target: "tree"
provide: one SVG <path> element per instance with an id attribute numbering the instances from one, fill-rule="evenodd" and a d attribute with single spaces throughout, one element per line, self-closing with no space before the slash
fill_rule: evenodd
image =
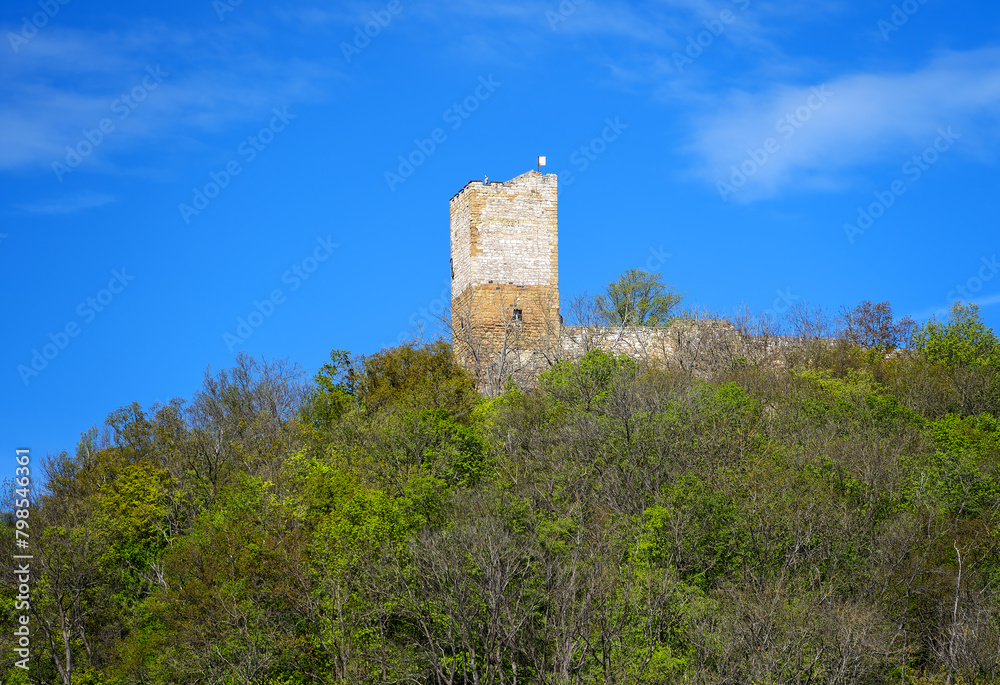
<path id="1" fill-rule="evenodd" d="M 148 593 L 150 571 L 164 539 L 157 530 L 164 516 L 165 471 L 147 463 L 137 463 L 126 449 L 109 446 L 94 452 L 85 437 L 75 459 L 63 452 L 43 462 L 48 491 L 35 504 L 32 521 L 40 532 L 33 537 L 33 583 L 38 593 L 31 599 L 31 610 L 53 665 L 66 685 L 77 681 L 77 675 L 89 668 L 104 668 L 112 658 L 109 647 L 121 639 L 134 604 Z"/>
<path id="2" fill-rule="evenodd" d="M 468 373 L 455 362 L 450 345 L 441 339 L 418 347 L 406 345 L 391 349 L 385 349 L 369 356 L 360 357 L 347 373 L 347 385 L 370 415 L 389 408 L 414 409 L 444 408 L 458 415 L 466 414 L 477 401 L 475 383 Z"/>
<path id="3" fill-rule="evenodd" d="M 996 412 L 1000 406 L 1000 342 L 995 333 L 982 322 L 977 305 L 957 302 L 953 305 L 947 324 L 932 319 L 914 332 L 914 345 L 923 358 L 950 378 L 954 392 L 954 397 L 962 413 Z"/>
<path id="4" fill-rule="evenodd" d="M 607 286 L 606 293 L 598 296 L 595 301 L 600 319 L 608 326 L 667 326 L 676 315 L 675 311 L 683 296 L 674 291 L 673 286 L 663 283 L 661 274 L 648 272 L 638 269 L 630 269 Z"/>
<path id="5" fill-rule="evenodd" d="M 590 411 L 593 404 L 604 402 L 612 392 L 614 383 L 617 377 L 635 375 L 637 363 L 626 357 L 616 357 L 598 349 L 588 351 L 580 361 L 560 361 L 541 376 L 541 386 L 549 394 L 560 401 L 571 405 L 576 404 Z"/>
<path id="6" fill-rule="evenodd" d="M 843 327 L 842 333 L 845 340 L 853 344 L 874 349 L 886 353 L 898 348 L 906 348 L 910 346 L 910 337 L 915 321 L 906 315 L 897 322 L 894 318 L 891 305 L 886 301 L 874 304 L 867 300 L 861 302 L 852 310 L 842 307 L 840 321 Z"/>
<path id="7" fill-rule="evenodd" d="M 806 340 L 814 340 L 832 337 L 832 323 L 825 310 L 822 306 L 811 307 L 807 301 L 802 301 L 790 305 L 789 310 L 784 318 L 794 336 Z"/>
<path id="8" fill-rule="evenodd" d="M 106 581 L 106 569 L 101 567 L 101 555 L 106 543 L 96 526 L 90 524 L 94 508 L 94 501 L 87 497 L 57 500 L 51 496 L 37 509 L 39 514 L 34 520 L 43 532 L 35 540 L 32 581 L 37 591 L 31 600 L 32 622 L 41 628 L 41 634 L 63 683 L 70 685 L 74 674 L 100 654 L 102 646 L 95 639 L 104 624 L 110 623 L 108 614 L 114 614 L 113 590 Z M 64 453 L 54 459 L 67 459 Z"/>
<path id="9" fill-rule="evenodd" d="M 139 682 L 166 682 L 251 683 L 276 682 L 270 678 L 293 667 L 307 668 L 301 644 L 296 638 L 297 608 L 304 602 L 306 570 L 302 538 L 292 527 L 295 522 L 278 499 L 273 485 L 242 474 L 221 492 L 212 509 L 202 511 L 192 530 L 163 553 L 162 562 L 166 581 L 147 605 L 148 615 L 130 638 L 129 651 L 145 657 L 133 677 Z M 141 669 L 149 666 L 160 672 L 160 678 L 142 677 Z"/>
<path id="10" fill-rule="evenodd" d="M 183 445 L 169 456 L 166 467 L 171 476 L 187 490 L 190 516 L 205 508 L 210 508 L 218 495 L 239 474 L 244 472 L 277 482 L 284 457 L 299 437 L 289 427 L 299 414 L 308 395 L 300 367 L 285 360 L 258 360 L 240 353 L 233 368 L 212 373 L 207 369 L 202 386 L 185 409 L 187 433 Z"/>
<path id="11" fill-rule="evenodd" d="M 331 361 L 323 365 L 313 378 L 315 382 L 303 407 L 302 414 L 305 424 L 315 429 L 327 428 L 341 419 L 355 404 L 355 390 L 352 384 L 352 361 L 348 352 L 341 350 L 332 350 L 330 354 Z"/>
<path id="12" fill-rule="evenodd" d="M 978 305 L 955 302 L 952 306 L 947 324 L 933 318 L 925 324 L 917 329 L 914 335 L 915 348 L 932 361 L 941 362 L 948 366 L 1000 366 L 1000 342 L 995 333 L 982 322 Z"/>

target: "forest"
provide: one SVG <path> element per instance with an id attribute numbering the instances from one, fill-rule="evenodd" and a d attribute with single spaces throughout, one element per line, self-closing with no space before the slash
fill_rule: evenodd
<path id="1" fill-rule="evenodd" d="M 2 588 L 2 682 L 14 684 L 400 684 L 453 685 L 701 683 L 707 684 L 1000 683 L 1000 343 L 975 306 L 956 303 L 946 319 L 914 324 L 893 319 L 889 307 L 866 304 L 843 314 L 837 336 L 808 336 L 783 365 L 736 357 L 707 374 L 590 351 L 582 359 L 558 361 L 533 385 L 483 396 L 440 338 L 358 356 L 338 349 L 311 380 L 289 361 L 238 357 L 233 368 L 206 371 L 203 385 L 191 398 L 148 407 L 127 403 L 82 436 L 74 452 L 33 456 L 31 492 L 9 479 L 4 489 L 4 555 L 14 557 L 23 500 L 30 500 L 30 659 L 17 653 L 18 580 L 9 573 Z"/>

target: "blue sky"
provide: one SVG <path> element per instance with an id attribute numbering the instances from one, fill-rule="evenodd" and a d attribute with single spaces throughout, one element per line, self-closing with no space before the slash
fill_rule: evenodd
<path id="1" fill-rule="evenodd" d="M 72 450 L 80 434 L 122 405 L 191 397 L 208 367 L 227 368 L 238 351 L 297 361 L 311 376 L 335 348 L 368 354 L 395 342 L 449 298 L 448 199 L 471 179 L 506 180 L 533 168 L 538 154 L 560 178 L 560 287 L 563 298 L 600 289 L 629 267 L 654 268 L 696 304 L 725 312 L 742 305 L 779 314 L 793 301 L 829 307 L 885 300 L 922 321 L 965 293 L 993 328 L 1000 324 L 996 210 L 1000 99 L 999 11 L 993 4 L 962 2 L 683 0 L 650 3 L 462 0 L 274 4 L 257 0 L 211 0 L 135 3 L 36 0 L 6 2 L 0 15 L 0 236 L 5 334 L 0 345 L 0 424 L 4 452 Z"/>

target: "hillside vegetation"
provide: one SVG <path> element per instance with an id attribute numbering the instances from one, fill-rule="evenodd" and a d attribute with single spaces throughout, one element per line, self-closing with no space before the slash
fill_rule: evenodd
<path id="1" fill-rule="evenodd" d="M 154 407 L 125 406 L 83 437 L 75 454 L 49 455 L 44 488 L 32 503 L 32 655 L 29 672 L 16 667 L 11 630 L 2 631 L 4 683 L 88 684 L 537 683 L 1000 683 L 1000 344 L 972 307 L 955 307 L 949 320 L 918 327 L 911 348 L 899 353 L 852 333 L 833 346 L 820 341 L 786 366 L 735 363 L 704 378 L 591 351 L 582 361 L 553 366 L 534 387 L 482 398 L 443 342 L 400 347 L 361 358 L 338 351 L 309 384 L 292 364 L 240 358 L 235 368 L 207 374 L 202 389 L 189 401 Z M 13 583 L 3 586 L 3 626 L 15 626 Z M 3 542 L 8 560 L 14 552 L 11 515 Z"/>

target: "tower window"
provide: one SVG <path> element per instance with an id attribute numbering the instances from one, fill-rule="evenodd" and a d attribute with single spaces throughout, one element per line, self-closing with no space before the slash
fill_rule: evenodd
<path id="1" fill-rule="evenodd" d="M 523 321 L 522 309 L 513 309 L 512 321 Z"/>

